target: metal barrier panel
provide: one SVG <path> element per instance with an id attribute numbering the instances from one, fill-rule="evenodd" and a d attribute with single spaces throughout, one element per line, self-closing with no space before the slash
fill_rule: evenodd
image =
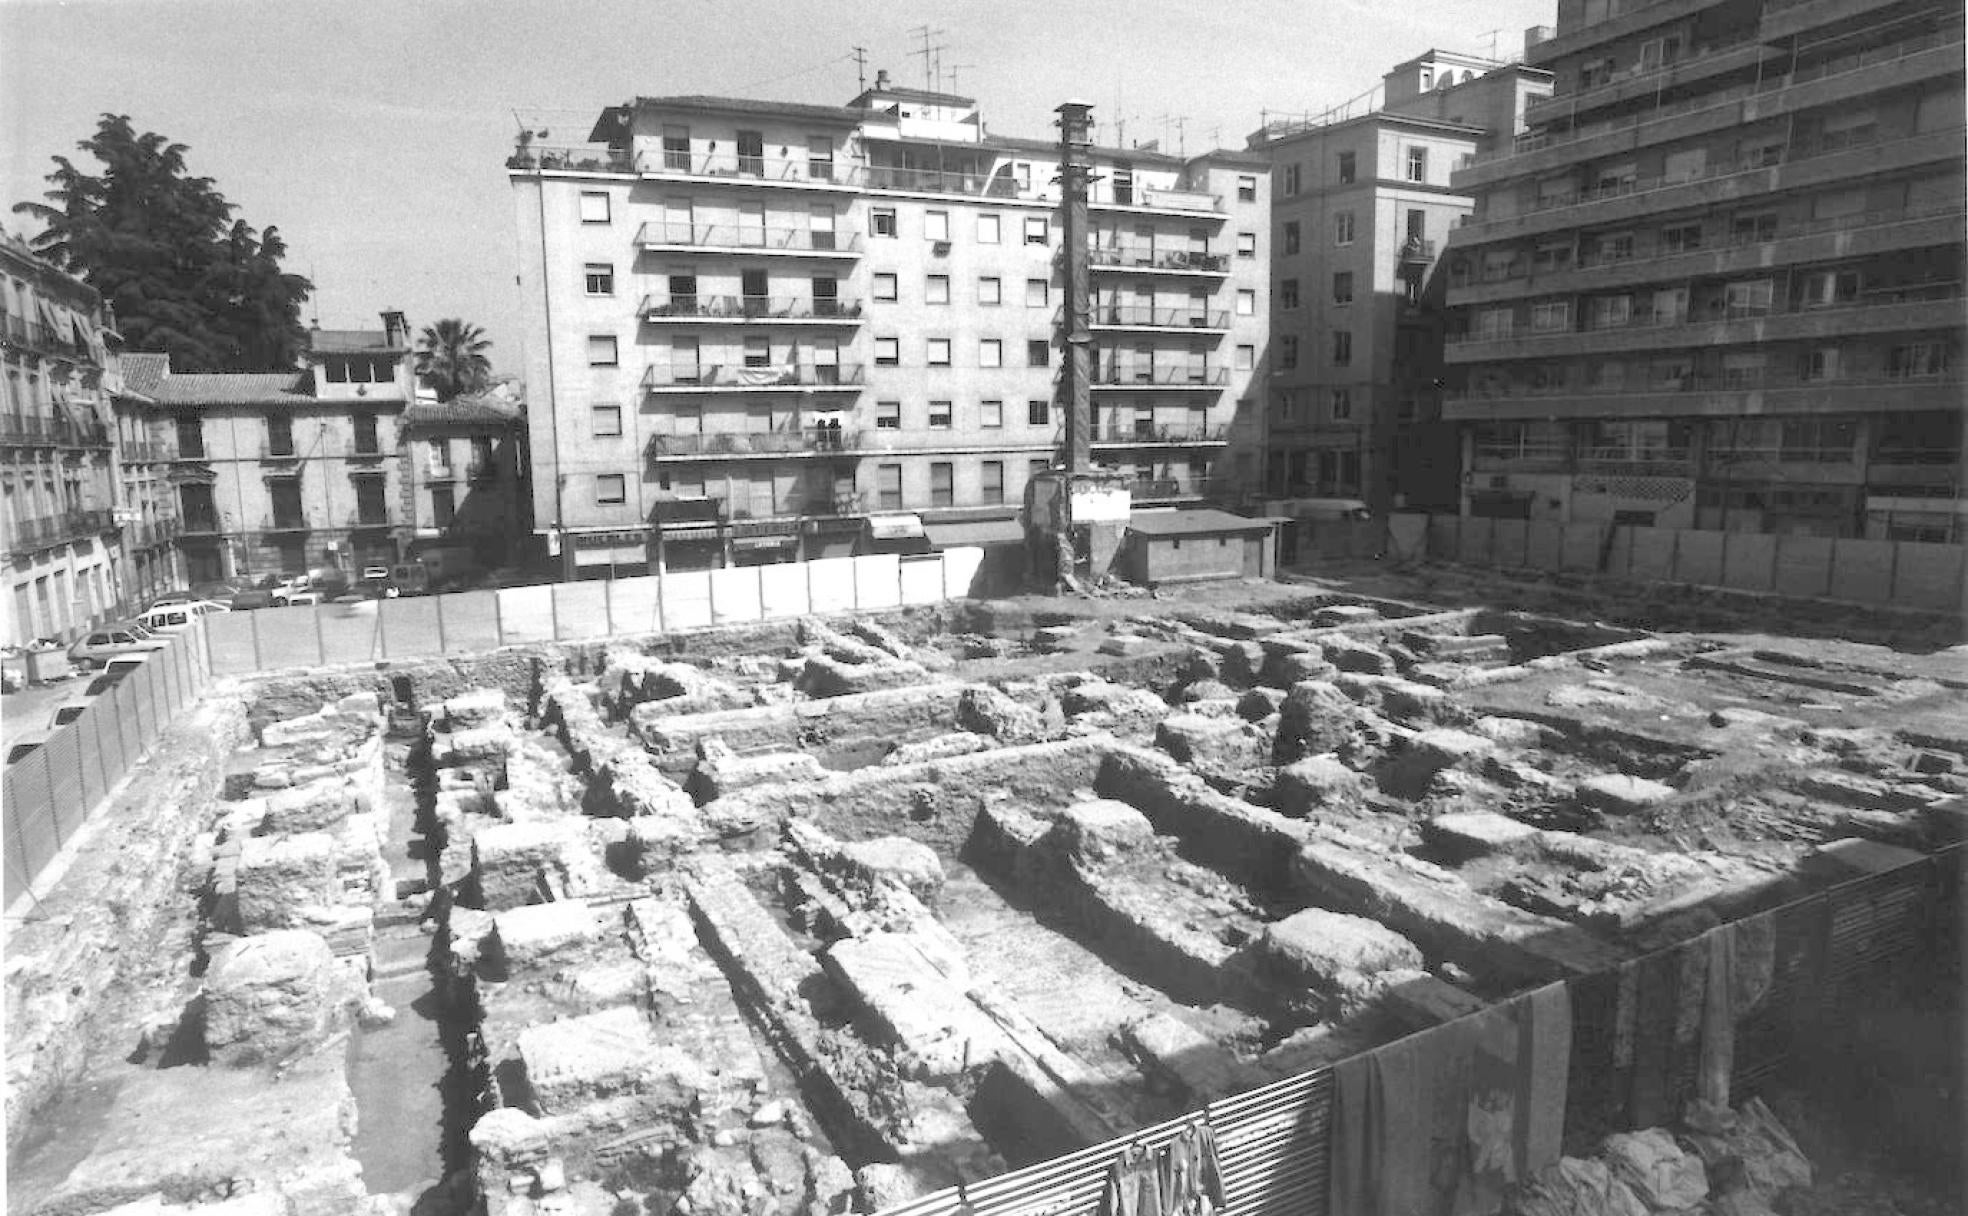
<path id="1" fill-rule="evenodd" d="M 1673 529 L 1637 527 L 1622 529 L 1630 538 L 1630 552 L 1627 571 L 1632 577 L 1660 581 L 1671 581 L 1675 576 L 1675 558 L 1678 533 Z"/>
<path id="2" fill-rule="evenodd" d="M 437 596 L 416 596 L 378 601 L 378 627 L 383 658 L 393 660 L 433 657 L 443 653 L 443 638 Z"/>
<path id="3" fill-rule="evenodd" d="M 4 782 L 5 804 L 5 826 L 6 898 L 9 904 L 29 890 L 34 880 L 54 857 L 60 846 L 54 811 L 49 759 L 44 746 L 6 769 Z"/>
<path id="4" fill-rule="evenodd" d="M 96 705 L 92 704 L 63 730 L 74 733 L 77 739 L 81 766 L 80 774 L 85 806 L 92 807 L 98 806 L 121 771 L 110 771 L 101 738 L 102 728 Z"/>
<path id="5" fill-rule="evenodd" d="M 1668 580 L 1711 586 L 1723 586 L 1723 556 L 1726 533 L 1714 531 L 1683 530 L 1678 533 L 1674 575 Z"/>
<path id="6" fill-rule="evenodd" d="M 901 602 L 906 605 L 938 604 L 943 598 L 944 573 L 942 557 L 935 555 L 900 559 L 898 570 Z"/>
<path id="7" fill-rule="evenodd" d="M 1632 567 L 1635 529 L 1627 526 L 1611 527 L 1605 550 L 1606 558 L 1603 568 L 1605 573 L 1621 576 L 1629 575 Z"/>
<path id="8" fill-rule="evenodd" d="M 86 716 L 95 723 L 95 733 L 92 744 L 99 749 L 108 777 L 108 784 L 113 786 L 135 762 L 136 756 L 125 749 L 125 731 L 118 719 L 115 701 L 110 697 L 100 695 Z"/>
<path id="9" fill-rule="evenodd" d="M 502 643 L 508 645 L 523 643 L 552 642 L 555 638 L 554 602 L 552 587 L 546 585 L 498 589 L 497 593 L 499 626 Z"/>
<path id="10" fill-rule="evenodd" d="M 257 611 L 237 611 L 206 617 L 204 625 L 205 638 L 210 654 L 210 668 L 213 674 L 223 676 L 250 674 L 260 669 L 255 640 Z"/>
<path id="11" fill-rule="evenodd" d="M 891 554 L 873 554 L 852 558 L 853 570 L 855 607 L 862 609 L 878 609 L 898 607 L 901 603 L 899 557 Z"/>
<path id="12" fill-rule="evenodd" d="M 1458 560 L 1466 564 L 1491 564 L 1494 560 L 1496 544 L 1495 537 L 1498 521 L 1490 518 L 1463 517 L 1460 522 L 1458 537 Z"/>
<path id="13" fill-rule="evenodd" d="M 497 594 L 489 589 L 436 596 L 442 627 L 443 651 L 447 653 L 497 650 L 501 643 Z"/>
<path id="14" fill-rule="evenodd" d="M 610 634 L 616 636 L 628 634 L 654 634 L 683 627 L 672 602 L 680 593 L 686 598 L 694 596 L 701 601 L 701 620 L 691 619 L 690 624 L 709 623 L 708 571 L 677 572 L 664 577 L 648 576 L 611 580 L 605 583 Z"/>
<path id="15" fill-rule="evenodd" d="M 851 610 L 856 606 L 855 585 L 856 558 L 825 558 L 809 562 L 810 611 L 817 615 Z"/>
<path id="16" fill-rule="evenodd" d="M 805 615 L 809 610 L 807 578 L 808 563 L 782 563 L 758 567 L 760 586 L 760 609 L 762 618 L 781 618 Z"/>
<path id="17" fill-rule="evenodd" d="M 1211 1103 L 1207 1109 L 1215 1134 L 1228 1209 L 1240 1216 L 1324 1216 L 1328 1209 L 1333 1081 L 1330 1069 L 1321 1069 L 1241 1095 Z"/>
<path id="18" fill-rule="evenodd" d="M 257 638 L 259 667 L 265 669 L 295 666 L 321 666 L 322 660 L 320 630 L 316 610 L 310 606 L 251 609 Z"/>
<path id="19" fill-rule="evenodd" d="M 1609 533 L 1610 525 L 1596 524 L 1569 524 L 1562 527 L 1558 566 L 1561 570 L 1588 572 L 1601 570 L 1602 555 L 1608 552 Z"/>
<path id="20" fill-rule="evenodd" d="M 1460 546 L 1460 532 L 1463 521 L 1459 515 L 1430 515 L 1427 520 L 1426 536 L 1427 556 L 1433 559 L 1445 561 L 1462 561 Z"/>
<path id="21" fill-rule="evenodd" d="M 1802 597 L 1823 597 L 1829 593 L 1833 546 L 1831 538 L 1793 535 L 1776 536 L 1773 587 L 1779 594 Z"/>
<path id="22" fill-rule="evenodd" d="M 1527 522 L 1522 563 L 1533 568 L 1543 570 L 1557 570 L 1562 566 L 1565 526 L 1557 521 L 1535 520 Z"/>
<path id="23" fill-rule="evenodd" d="M 708 626 L 713 623 L 711 570 L 695 570 L 691 571 L 674 571 L 665 576 L 661 587 L 662 611 L 659 625 L 653 627 L 654 631 L 671 631 Z M 656 580 L 650 579 L 652 597 Z"/>
<path id="24" fill-rule="evenodd" d="M 949 599 L 963 598 L 972 594 L 972 590 L 987 553 L 981 546 L 961 546 L 942 551 L 944 598 Z"/>
<path id="25" fill-rule="evenodd" d="M 1491 561 L 1497 566 L 1508 569 L 1521 568 L 1527 563 L 1529 552 L 1529 539 L 1532 520 L 1500 519 L 1492 521 Z"/>
<path id="26" fill-rule="evenodd" d="M 1958 545 L 1897 542 L 1897 554 L 1894 564 L 1894 602 L 1901 605 L 1931 610 L 1954 611 L 1964 607 L 1964 567 L 1968 562 L 1968 549 Z"/>
<path id="27" fill-rule="evenodd" d="M 64 730 L 51 735 L 40 750 L 47 758 L 51 806 L 58 842 L 65 842 L 80 829 L 91 807 L 86 799 L 81 774 L 81 752 L 75 732 Z"/>
<path id="28" fill-rule="evenodd" d="M 1856 602 L 1878 603 L 1889 602 L 1894 598 L 1895 542 L 1876 540 L 1839 539 L 1833 542 L 1829 593 L 1832 598 Z"/>
<path id="29" fill-rule="evenodd" d="M 609 635 L 609 584 L 600 580 L 566 583 L 557 583 L 550 586 L 555 613 L 555 623 L 558 639 L 562 641 L 577 641 L 603 638 Z"/>
<path id="30" fill-rule="evenodd" d="M 170 703 L 163 664 L 147 661 L 138 671 L 136 678 L 140 686 L 148 695 L 148 706 L 151 712 L 152 732 L 146 746 L 168 726 L 176 711 Z"/>
<path id="31" fill-rule="evenodd" d="M 1728 533 L 1723 555 L 1722 585 L 1736 590 L 1767 591 L 1772 588 L 1776 556 L 1776 536 L 1764 533 Z"/>
<path id="32" fill-rule="evenodd" d="M 354 603 L 324 605 L 319 607 L 317 625 L 325 665 L 370 664 L 383 659 L 380 624 L 381 600 L 364 600 Z"/>
<path id="33" fill-rule="evenodd" d="M 714 623 L 721 624 L 756 622 L 763 618 L 761 572 L 763 567 L 722 567 L 710 571 L 710 598 Z"/>

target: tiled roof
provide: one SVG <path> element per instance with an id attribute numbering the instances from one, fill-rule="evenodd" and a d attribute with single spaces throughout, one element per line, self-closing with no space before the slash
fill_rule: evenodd
<path id="1" fill-rule="evenodd" d="M 311 380 L 305 372 L 281 372 L 277 373 L 207 373 L 171 374 L 160 381 L 153 395 L 160 404 L 181 405 L 244 405 L 253 406 L 301 404 L 316 401 L 310 390 Z"/>
<path id="2" fill-rule="evenodd" d="M 138 352 L 120 355 L 120 363 L 126 392 L 144 396 L 156 396 L 160 383 L 169 372 L 169 354 Z"/>
<path id="3" fill-rule="evenodd" d="M 406 350 L 403 345 L 392 345 L 384 331 L 315 329 L 309 332 L 310 347 L 316 353 L 382 353 Z"/>
<path id="4" fill-rule="evenodd" d="M 1152 536 L 1206 535 L 1239 532 L 1257 532 L 1271 529 L 1277 524 L 1275 520 L 1246 518 L 1218 510 L 1199 509 L 1164 511 L 1140 511 L 1133 514 L 1129 523 L 1130 530 Z"/>
<path id="5" fill-rule="evenodd" d="M 405 409 L 399 424 L 404 427 L 462 425 L 504 427 L 520 422 L 520 416 L 507 399 L 482 394 L 452 399 L 447 402 L 419 401 Z"/>

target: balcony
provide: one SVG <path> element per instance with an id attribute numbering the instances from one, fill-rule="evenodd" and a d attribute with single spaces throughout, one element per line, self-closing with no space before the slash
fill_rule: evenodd
<path id="1" fill-rule="evenodd" d="M 1789 373 L 1751 371 L 1719 376 L 1690 376 L 1637 386 L 1542 387 L 1504 386 L 1489 391 L 1452 393 L 1444 398 L 1443 417 L 1452 421 L 1533 418 L 1737 417 L 1747 413 L 1846 413 L 1958 408 L 1965 380 L 1959 373 L 1927 377 L 1808 378 Z"/>
<path id="2" fill-rule="evenodd" d="M 653 221 L 642 225 L 635 242 L 650 252 L 685 253 L 691 252 L 840 259 L 858 257 L 861 251 L 861 234 L 803 228 L 764 228 L 725 224 L 690 224 Z"/>
<path id="3" fill-rule="evenodd" d="M 443 462 L 432 460 L 426 462 L 424 475 L 427 482 L 451 482 L 457 479 L 457 467 L 448 461 Z"/>
<path id="4" fill-rule="evenodd" d="M 9 415 L 0 419 L 0 444 L 19 446 L 55 446 L 58 423 L 54 419 L 34 416 Z"/>
<path id="5" fill-rule="evenodd" d="M 1130 482 L 1130 491 L 1132 499 L 1136 504 L 1173 502 L 1193 500 L 1204 496 L 1204 486 L 1186 486 L 1182 481 L 1172 478 L 1154 478 L 1150 479 L 1136 479 Z"/>
<path id="6" fill-rule="evenodd" d="M 11 312 L 0 311 L 0 345 L 13 349 L 72 360 L 87 359 L 90 355 L 88 349 L 73 340 L 72 329 L 62 330 Z"/>
<path id="7" fill-rule="evenodd" d="M 1096 390 L 1177 388 L 1198 389 L 1223 386 L 1228 382 L 1228 369 L 1220 367 L 1175 367 L 1123 364 L 1102 369 L 1096 369 L 1090 373 L 1090 386 Z"/>
<path id="8" fill-rule="evenodd" d="M 1691 476 L 1694 469 L 1691 451 L 1685 448 L 1638 449 L 1624 446 L 1581 447 L 1577 455 L 1577 469 L 1581 472 L 1642 476 Z"/>
<path id="9" fill-rule="evenodd" d="M 1867 464 L 1866 479 L 1868 486 L 1880 489 L 1916 489 L 1930 493 L 1946 492 L 1948 497 L 1957 497 L 1963 480 L 1962 451 L 1957 447 L 1914 448 L 1883 446 L 1873 452 Z"/>
<path id="10" fill-rule="evenodd" d="M 311 524 L 304 517 L 274 515 L 263 519 L 260 531 L 270 537 L 285 537 L 290 534 L 313 531 Z"/>
<path id="11" fill-rule="evenodd" d="M 468 481 L 478 485 L 496 480 L 499 472 L 497 460 L 473 460 L 467 464 L 465 474 Z"/>
<path id="12" fill-rule="evenodd" d="M 1191 214 L 1219 215 L 1225 211 L 1221 197 L 1207 192 L 1148 187 L 1137 189 L 1132 199 L 1127 202 L 1112 198 L 1089 201 L 1089 211 L 1175 211 Z"/>
<path id="13" fill-rule="evenodd" d="M 859 167 L 803 156 L 778 157 L 740 154 L 734 146 L 730 150 L 706 152 L 667 150 L 640 153 L 634 157 L 635 170 L 645 178 L 694 178 L 734 184 L 745 184 L 850 193 L 864 184 L 872 185 L 872 169 L 865 174 Z"/>
<path id="14" fill-rule="evenodd" d="M 725 459 L 795 455 L 829 455 L 858 450 L 863 442 L 863 431 L 821 427 L 808 427 L 790 431 L 663 435 L 651 436 L 646 453 L 651 460 L 699 460 L 709 457 Z"/>
<path id="15" fill-rule="evenodd" d="M 140 549 L 149 549 L 163 546 L 182 532 L 181 522 L 174 518 L 160 518 L 143 521 L 131 527 L 126 536 Z"/>
<path id="16" fill-rule="evenodd" d="M 1006 198 L 1037 197 L 1035 190 L 1020 187 L 1008 164 L 994 166 L 988 173 L 980 170 L 935 170 L 888 166 L 869 166 L 861 179 L 867 190 L 921 193 L 983 198 Z"/>
<path id="17" fill-rule="evenodd" d="M 1760 60 L 1780 58 L 1782 50 L 1754 38 L 1696 48 L 1676 60 L 1648 68 L 1634 66 L 1597 85 L 1526 103 L 1525 120 L 1533 126 L 1541 126 L 1582 111 L 1588 111 L 1659 94 L 1681 86 L 1757 64 Z M 1501 159 L 1494 152 L 1489 159 Z"/>
<path id="18" fill-rule="evenodd" d="M 1605 15 L 1594 21 L 1578 24 L 1530 49 L 1525 59 L 1533 66 L 1547 68 L 1557 59 L 1577 54 L 1581 49 L 1667 23 L 1716 5 L 1723 0 L 1629 0 L 1624 4 L 1609 7 Z"/>
<path id="19" fill-rule="evenodd" d="M 283 463 L 299 461 L 302 457 L 291 442 L 283 445 L 277 445 L 263 441 L 261 446 L 259 460 L 264 463 Z"/>
<path id="20" fill-rule="evenodd" d="M 1090 442 L 1095 446 L 1134 448 L 1156 446 L 1187 447 L 1223 444 L 1227 442 L 1228 424 L 1184 425 L 1155 425 L 1136 422 L 1131 425 L 1113 425 L 1095 428 Z"/>
<path id="21" fill-rule="evenodd" d="M 1571 449 L 1568 443 L 1523 442 L 1514 444 L 1475 444 L 1472 451 L 1472 467 L 1481 470 L 1525 472 L 1557 472 L 1569 469 L 1571 462 Z"/>
<path id="22" fill-rule="evenodd" d="M 1397 262 L 1404 265 L 1425 265 L 1433 262 L 1437 254 L 1437 241 L 1416 237 L 1407 237 L 1397 251 Z"/>
<path id="23" fill-rule="evenodd" d="M 708 295 L 688 296 L 646 297 L 640 306 L 640 315 L 649 323 L 689 323 L 831 325 L 857 325 L 862 317 L 860 301 L 824 298 Z"/>
<path id="24" fill-rule="evenodd" d="M 364 530 L 385 529 L 393 526 L 386 512 L 366 512 L 358 511 L 349 514 L 346 518 L 345 527 L 351 530 Z"/>
<path id="25" fill-rule="evenodd" d="M 1089 249 L 1090 266 L 1096 271 L 1108 273 L 1135 273 L 1159 275 L 1203 275 L 1219 278 L 1228 276 L 1231 260 L 1229 255 L 1183 250 L 1155 250 L 1151 246 L 1096 246 Z"/>
<path id="26" fill-rule="evenodd" d="M 633 174 L 637 172 L 637 157 L 626 150 L 594 145 L 554 146 L 520 143 L 506 163 L 509 170 L 584 173 Z"/>
<path id="27" fill-rule="evenodd" d="M 650 364 L 641 382 L 645 391 L 660 393 L 744 392 L 779 392 L 803 389 L 826 391 L 857 391 L 863 382 L 862 365 L 834 364 L 775 364 L 756 366 L 734 365 L 673 365 Z"/>
<path id="28" fill-rule="evenodd" d="M 221 520 L 216 516 L 208 516 L 193 514 L 184 517 L 180 522 L 180 535 L 187 537 L 204 537 L 220 535 L 227 531 L 221 525 Z"/>
<path id="29" fill-rule="evenodd" d="M 390 454 L 383 449 L 373 438 L 366 443 L 361 440 L 356 440 L 349 443 L 343 453 L 345 458 L 351 460 L 369 460 L 380 459 Z"/>
<path id="30" fill-rule="evenodd" d="M 1093 329 L 1145 330 L 1164 330 L 1192 333 L 1197 331 L 1220 333 L 1227 332 L 1231 317 L 1227 310 L 1198 309 L 1189 307 L 1161 308 L 1138 306 L 1104 305 L 1090 309 L 1089 323 Z"/>
<path id="31" fill-rule="evenodd" d="M 144 441 L 121 442 L 118 447 L 121 460 L 131 464 L 168 462 L 172 457 L 169 445 L 160 442 Z"/>

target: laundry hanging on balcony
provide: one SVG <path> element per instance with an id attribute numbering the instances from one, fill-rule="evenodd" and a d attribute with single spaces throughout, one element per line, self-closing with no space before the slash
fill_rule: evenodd
<path id="1" fill-rule="evenodd" d="M 797 367 L 789 364 L 748 366 L 736 369 L 736 382 L 743 386 L 754 387 L 797 383 Z"/>

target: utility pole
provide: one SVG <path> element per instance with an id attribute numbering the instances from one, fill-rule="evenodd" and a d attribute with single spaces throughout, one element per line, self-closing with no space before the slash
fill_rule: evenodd
<path id="1" fill-rule="evenodd" d="M 1062 238 L 1065 254 L 1062 318 L 1064 364 L 1059 395 L 1065 426 L 1060 458 L 1069 474 L 1082 474 L 1090 470 L 1090 400 L 1088 350 L 1091 340 L 1089 327 L 1090 259 L 1087 241 L 1092 109 L 1091 103 L 1068 101 L 1057 108 L 1061 137 L 1061 202 Z"/>

